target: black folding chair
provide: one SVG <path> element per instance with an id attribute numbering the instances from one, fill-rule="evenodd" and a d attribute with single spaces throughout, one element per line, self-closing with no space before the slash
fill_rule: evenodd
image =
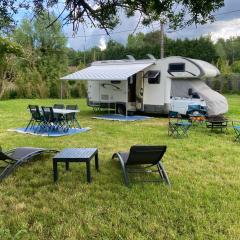
<path id="1" fill-rule="evenodd" d="M 56 130 L 60 130 L 60 128 L 63 132 L 68 130 L 68 129 L 65 125 L 65 119 L 57 116 L 55 115 L 52 107 L 46 107 L 42 106 L 43 115 L 44 119 L 44 122 L 48 129 L 48 133 L 49 132 Z"/>
<path id="2" fill-rule="evenodd" d="M 168 120 L 169 118 L 168 130 L 168 134 L 169 136 L 173 136 L 177 138 L 183 137 L 187 137 L 188 135 L 188 131 L 192 124 L 191 123 L 187 121 L 182 119 L 180 114 L 177 112 L 173 111 L 169 111 Z"/>
<path id="3" fill-rule="evenodd" d="M 161 162 L 161 160 L 166 151 L 167 147 L 168 146 L 133 146 L 130 148 L 130 152 L 122 152 L 114 153 L 112 157 L 112 159 L 117 158 L 120 162 L 122 169 L 124 180 L 126 185 L 129 186 L 129 178 L 128 174 L 130 173 L 155 172 L 159 173 L 160 177 L 167 185 L 171 185 L 167 174 Z M 155 170 L 149 169 L 154 166 L 158 167 L 157 168 L 157 170 Z M 145 167 L 140 168 L 141 165 L 144 165 Z M 134 166 L 139 166 L 138 168 L 134 168 Z"/>
<path id="4" fill-rule="evenodd" d="M 24 163 L 29 162 L 29 160 L 38 155 L 45 153 L 53 153 L 57 152 L 56 150 L 52 150 L 43 148 L 23 147 L 13 149 L 6 152 L 1 151 L 2 150 L 0 146 L 0 181 L 7 177 L 9 175 L 19 166 Z"/>
<path id="5" fill-rule="evenodd" d="M 57 118 L 59 122 L 63 122 L 65 119 L 63 115 L 58 113 L 54 113 L 55 118 Z M 53 109 L 64 109 L 64 104 L 54 104 L 53 107 Z"/>
<path id="6" fill-rule="evenodd" d="M 34 126 L 34 132 L 39 131 L 37 130 L 41 131 L 43 127 L 44 129 L 46 126 L 44 122 L 44 119 L 42 114 L 40 113 L 39 106 L 35 105 L 29 105 L 28 107 L 30 111 L 31 115 L 31 118 L 25 129 L 26 132 L 28 128 L 32 129 Z M 39 130 L 38 128 L 39 126 Z"/>
<path id="7" fill-rule="evenodd" d="M 66 114 L 66 120 L 69 126 L 74 127 L 78 126 L 76 127 L 80 128 L 81 128 L 81 127 L 78 121 L 77 120 L 77 114 L 75 113 L 70 113 Z M 69 110 L 78 110 L 78 106 L 76 105 L 66 105 L 66 109 Z"/>

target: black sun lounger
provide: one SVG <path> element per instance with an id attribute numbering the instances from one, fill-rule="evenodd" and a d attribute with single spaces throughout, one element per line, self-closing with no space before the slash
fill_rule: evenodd
<path id="1" fill-rule="evenodd" d="M 114 153 L 112 157 L 112 159 L 117 158 L 120 162 L 122 168 L 124 180 L 126 185 L 129 186 L 129 180 L 128 173 L 149 172 L 155 172 L 159 173 L 160 177 L 167 185 L 171 185 L 167 174 L 161 162 L 161 160 L 166 151 L 167 147 L 168 146 L 133 146 L 130 148 L 130 152 L 122 152 Z M 149 170 L 148 168 L 153 167 L 151 166 L 156 166 L 158 170 Z M 141 167 L 136 168 L 132 167 L 135 165 L 136 166 L 144 165 L 144 168 L 139 168 Z"/>
<path id="2" fill-rule="evenodd" d="M 27 162 L 34 157 L 41 154 L 46 153 L 51 153 L 58 152 L 55 150 L 46 149 L 42 148 L 24 147 L 22 147 L 13 149 L 6 152 L 2 152 L 1 146 L 0 149 L 0 163 L 4 163 L 0 165 L 0 181 L 2 180 L 13 172 L 16 168 L 22 164 Z"/>

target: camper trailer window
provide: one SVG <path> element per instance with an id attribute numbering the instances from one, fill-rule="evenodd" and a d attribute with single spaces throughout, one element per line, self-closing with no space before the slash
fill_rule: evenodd
<path id="1" fill-rule="evenodd" d="M 122 82 L 120 81 L 111 81 L 111 84 L 120 84 Z"/>
<path id="2" fill-rule="evenodd" d="M 185 70 L 185 63 L 171 63 L 170 62 L 168 71 L 171 72 L 184 72 Z"/>
<path id="3" fill-rule="evenodd" d="M 148 71 L 145 75 L 145 76 L 143 77 L 148 78 L 148 83 L 151 84 L 159 84 L 160 82 L 160 72 L 158 71 Z"/>

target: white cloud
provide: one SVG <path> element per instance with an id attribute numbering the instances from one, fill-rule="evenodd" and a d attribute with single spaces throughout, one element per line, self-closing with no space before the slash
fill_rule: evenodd
<path id="1" fill-rule="evenodd" d="M 102 51 L 106 49 L 106 41 L 105 37 L 101 36 L 103 37 L 100 37 L 99 45 L 98 46 L 101 50 Z"/>
<path id="2" fill-rule="evenodd" d="M 218 38 L 228 39 L 231 37 L 239 36 L 240 34 L 240 18 L 236 19 L 235 19 L 227 21 L 219 21 L 214 24 L 215 30 L 211 31 L 210 34 L 213 41 L 216 42 Z"/>

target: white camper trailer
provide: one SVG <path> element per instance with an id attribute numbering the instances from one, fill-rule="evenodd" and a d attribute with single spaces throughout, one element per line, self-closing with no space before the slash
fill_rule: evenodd
<path id="1" fill-rule="evenodd" d="M 196 105 L 207 106 L 208 115 L 218 115 L 228 112 L 228 104 L 224 96 L 214 91 L 206 85 L 202 79 L 205 77 L 214 77 L 220 74 L 219 70 L 214 66 L 204 61 L 175 56 L 162 59 L 130 60 L 121 60 L 101 61 L 93 62 L 89 67 L 64 77 L 60 80 L 88 80 L 88 105 L 93 107 L 98 106 L 102 108 L 114 108 L 118 113 L 133 112 L 139 111 L 149 113 L 168 113 L 170 110 L 177 111 L 182 114 L 186 114 L 189 105 Z"/>

